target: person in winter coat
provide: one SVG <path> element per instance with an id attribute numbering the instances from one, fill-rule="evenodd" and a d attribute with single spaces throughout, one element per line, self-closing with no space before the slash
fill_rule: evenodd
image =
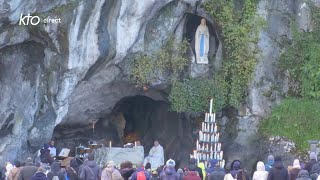
<path id="1" fill-rule="evenodd" d="M 202 171 L 203 176 L 203 180 L 207 179 L 206 178 L 206 174 L 204 162 L 200 162 L 198 165 L 198 166 Z"/>
<path id="2" fill-rule="evenodd" d="M 40 167 L 37 171 L 30 179 L 31 180 L 48 180 L 48 179 L 45 173 L 46 171 L 44 168 Z"/>
<path id="3" fill-rule="evenodd" d="M 220 165 L 216 163 L 215 168 L 214 166 L 214 171 L 209 174 L 207 178 L 209 179 L 207 180 L 224 180 L 225 174 L 223 169 L 219 167 L 221 166 Z"/>
<path id="4" fill-rule="evenodd" d="M 6 174 L 5 172 L 6 179 L 8 179 L 10 171 L 15 167 L 9 162 L 7 162 L 6 165 Z"/>
<path id="5" fill-rule="evenodd" d="M 301 167 L 300 166 L 300 161 L 297 159 L 295 159 L 293 165 L 294 166 L 290 169 L 288 168 L 289 175 L 289 179 L 292 180 L 296 180 L 300 171 Z"/>
<path id="6" fill-rule="evenodd" d="M 310 179 L 309 174 L 307 170 L 301 170 L 298 175 L 298 178 L 295 180 L 311 180 L 311 177 Z"/>
<path id="7" fill-rule="evenodd" d="M 317 164 L 316 155 L 314 152 L 311 152 L 309 156 L 310 160 L 310 161 L 305 164 L 305 168 L 303 168 L 309 172 L 307 173 L 310 173 L 312 169 L 313 165 Z"/>
<path id="8" fill-rule="evenodd" d="M 64 180 L 66 179 L 64 174 L 61 170 L 61 168 L 59 162 L 55 161 L 53 163 L 52 161 L 51 168 L 50 172 L 48 172 L 47 176 L 49 180 L 50 180 L 54 179 L 52 178 L 56 176 L 60 179 L 58 180 Z"/>
<path id="9" fill-rule="evenodd" d="M 75 158 L 72 158 L 70 161 L 70 165 L 67 167 L 66 168 L 67 175 L 69 179 L 70 180 L 76 180 L 78 179 L 78 175 L 79 167 L 77 162 Z"/>
<path id="10" fill-rule="evenodd" d="M 267 180 L 268 176 L 268 171 L 265 171 L 265 166 L 263 162 L 261 161 L 260 160 L 257 164 L 257 165 L 256 169 L 258 169 L 254 172 L 252 180 Z"/>
<path id="11" fill-rule="evenodd" d="M 236 160 L 232 162 L 231 165 L 231 174 L 234 179 L 241 180 L 249 180 L 249 178 L 248 174 L 245 170 L 241 168 L 241 162 L 238 160 Z"/>
<path id="12" fill-rule="evenodd" d="M 111 162 L 108 162 L 106 168 L 102 171 L 101 180 L 121 180 L 123 179 L 120 173 L 116 168 L 115 170 L 115 165 L 113 161 L 109 161 Z"/>
<path id="13" fill-rule="evenodd" d="M 160 180 L 178 180 L 180 179 L 180 175 L 176 172 L 175 167 L 175 161 L 171 159 L 169 159 L 166 163 L 166 165 L 163 172 L 160 175 Z"/>
<path id="14" fill-rule="evenodd" d="M 179 168 L 177 171 L 177 172 L 179 175 L 179 180 L 182 180 L 184 176 L 184 172 L 183 169 Z"/>
<path id="15" fill-rule="evenodd" d="M 139 180 L 141 179 L 145 180 L 149 180 L 151 179 L 150 174 L 146 171 L 144 169 L 142 164 L 140 164 L 136 170 L 129 179 L 130 180 Z"/>
<path id="16" fill-rule="evenodd" d="M 273 167 L 274 163 L 274 156 L 273 155 L 269 155 L 267 159 L 268 163 L 267 161 L 267 164 L 265 164 L 265 170 L 269 172 L 272 167 Z"/>
<path id="17" fill-rule="evenodd" d="M 20 172 L 18 176 L 18 180 L 29 180 L 38 170 L 38 168 L 33 164 L 32 159 L 31 157 L 28 157 L 25 163 L 25 166 L 21 168 Z"/>
<path id="18" fill-rule="evenodd" d="M 94 160 L 94 156 L 93 154 L 89 154 L 88 156 L 88 160 L 86 164 L 86 165 L 83 166 L 81 171 L 80 178 L 83 180 L 94 180 L 101 179 L 101 173 L 102 173 L 100 168 Z"/>
<path id="19" fill-rule="evenodd" d="M 312 168 L 310 175 L 310 178 L 313 180 L 317 180 L 318 177 L 320 177 L 320 164 L 315 164 Z"/>
<path id="20" fill-rule="evenodd" d="M 276 158 L 275 156 L 275 161 L 274 165 L 270 170 L 268 175 L 268 179 L 266 180 L 289 180 L 289 175 L 287 169 L 284 167 L 281 157 L 277 156 Z"/>
<path id="21" fill-rule="evenodd" d="M 43 150 L 42 148 L 40 151 L 40 155 L 41 163 L 51 164 L 54 160 L 51 156 L 49 148 L 49 145 L 48 144 L 44 144 Z"/>
<path id="22" fill-rule="evenodd" d="M 188 168 L 188 172 L 186 174 L 183 178 L 183 180 L 201 180 L 201 178 L 196 170 L 196 166 L 194 164 L 190 164 Z"/>
<path id="23" fill-rule="evenodd" d="M 226 175 L 224 176 L 224 180 L 234 180 L 234 179 L 231 174 L 231 163 L 227 163 L 225 166 L 225 171 Z"/>
<path id="24" fill-rule="evenodd" d="M 218 160 L 214 159 L 213 158 L 210 162 L 210 167 L 206 169 L 206 172 L 209 177 L 210 173 L 212 173 L 215 169 L 215 165 L 217 164 Z"/>
<path id="25" fill-rule="evenodd" d="M 18 176 L 20 172 L 21 168 L 21 163 L 20 161 L 16 161 L 14 164 L 14 168 L 10 171 L 8 176 L 8 180 L 18 180 Z"/>
<path id="26" fill-rule="evenodd" d="M 192 165 L 192 164 L 196 166 L 196 169 L 195 169 L 198 173 L 201 179 L 204 180 L 204 175 L 203 177 L 202 169 L 197 166 L 197 160 L 195 158 L 191 158 L 189 162 L 189 166 Z"/>
<path id="27" fill-rule="evenodd" d="M 132 162 L 128 161 L 124 161 L 126 162 L 122 162 L 120 165 L 120 169 L 119 171 L 122 176 L 124 180 L 128 180 L 134 172 L 133 166 Z"/>

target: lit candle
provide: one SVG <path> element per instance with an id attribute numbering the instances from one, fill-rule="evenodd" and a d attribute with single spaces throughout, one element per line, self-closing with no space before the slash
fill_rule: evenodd
<path id="1" fill-rule="evenodd" d="M 211 125 L 211 132 L 215 131 L 214 130 L 214 127 L 212 123 Z"/>
<path id="2" fill-rule="evenodd" d="M 211 115 L 212 113 L 212 107 L 213 99 L 211 99 L 210 102 L 210 110 L 209 111 Z"/>
<path id="3" fill-rule="evenodd" d="M 217 142 L 219 142 L 219 138 L 220 134 L 218 132 L 217 137 Z"/>
<path id="4" fill-rule="evenodd" d="M 220 154 L 221 159 L 223 159 L 223 151 L 221 151 Z"/>
<path id="5" fill-rule="evenodd" d="M 109 144 L 109 148 L 113 147 L 112 146 L 112 142 L 110 140 Z"/>
<path id="6" fill-rule="evenodd" d="M 213 116 L 213 120 L 215 123 L 216 114 L 214 112 Z"/>
<path id="7" fill-rule="evenodd" d="M 198 148 L 199 144 L 199 141 L 197 139 L 196 144 L 196 149 L 199 150 Z"/>
<path id="8" fill-rule="evenodd" d="M 202 122 L 202 129 L 200 130 L 204 131 L 204 122 Z"/>
<path id="9" fill-rule="evenodd" d="M 214 155 L 214 159 L 217 159 L 217 152 L 215 152 Z"/>
<path id="10" fill-rule="evenodd" d="M 218 143 L 218 150 L 220 153 L 221 149 L 221 143 Z"/>
<path id="11" fill-rule="evenodd" d="M 225 164 L 225 160 L 222 160 L 222 167 L 220 168 L 224 168 Z"/>
<path id="12" fill-rule="evenodd" d="M 210 151 L 212 154 L 213 149 L 212 148 L 212 143 L 210 147 Z"/>
<path id="13" fill-rule="evenodd" d="M 216 124 L 215 123 L 214 132 L 217 133 L 217 129 L 218 129 Z"/>
<path id="14" fill-rule="evenodd" d="M 137 142 L 135 140 L 135 149 L 137 146 Z"/>
<path id="15" fill-rule="evenodd" d="M 206 151 L 209 151 L 209 147 L 207 143 L 206 146 Z"/>

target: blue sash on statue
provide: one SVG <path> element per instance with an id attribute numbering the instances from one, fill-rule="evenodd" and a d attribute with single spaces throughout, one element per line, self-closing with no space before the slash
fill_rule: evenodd
<path id="1" fill-rule="evenodd" d="M 201 34 L 200 43 L 200 57 L 203 57 L 204 55 L 204 42 L 205 44 L 204 40 L 205 42 L 204 38 L 204 34 Z"/>

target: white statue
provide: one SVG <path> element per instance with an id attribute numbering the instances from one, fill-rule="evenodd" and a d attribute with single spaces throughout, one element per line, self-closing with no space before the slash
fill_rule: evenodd
<path id="1" fill-rule="evenodd" d="M 149 162 L 151 165 L 151 169 L 156 169 L 161 166 L 164 165 L 164 152 L 163 148 L 156 139 L 154 142 L 154 145 L 149 152 L 149 154 L 144 160 L 144 166 Z"/>
<path id="2" fill-rule="evenodd" d="M 209 38 L 210 36 L 208 28 L 206 24 L 206 20 L 205 19 L 201 19 L 201 23 L 198 27 L 196 31 L 195 38 L 195 46 L 196 58 L 196 62 L 199 64 L 208 64 L 208 60 L 209 44 Z"/>

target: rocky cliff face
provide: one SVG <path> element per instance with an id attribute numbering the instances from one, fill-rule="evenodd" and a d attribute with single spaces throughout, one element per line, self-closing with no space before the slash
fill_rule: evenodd
<path id="1" fill-rule="evenodd" d="M 46 3 L 40 3 L 34 0 L 30 1 L 16 1 L 0 0 L 0 131 L 0 162 L 25 157 L 41 147 L 43 142 L 47 142 L 52 136 L 54 128 L 58 125 L 89 125 L 89 119 L 99 119 L 112 113 L 113 109 L 122 98 L 139 95 L 145 96 L 158 101 L 167 101 L 166 88 L 168 84 L 165 80 L 155 83 L 153 87 L 146 92 L 130 84 L 128 80 L 128 75 L 135 55 L 140 52 L 153 53 L 166 41 L 170 34 L 175 35 L 178 40 L 182 39 L 188 31 L 186 24 L 192 16 L 206 17 L 213 25 L 214 21 L 198 6 L 197 0 L 185 0 L 179 1 L 165 0 L 161 1 L 155 0 L 121 0 L 72 1 L 62 0 Z M 299 1 L 283 0 L 260 0 L 257 14 L 261 15 L 267 22 L 267 27 L 260 34 L 259 44 L 263 55 L 258 64 L 248 97 L 247 103 L 241 112 L 232 118 L 221 117 L 225 125 L 230 125 L 226 130 L 228 139 L 231 143 L 227 146 L 229 159 L 242 156 L 248 158 L 258 152 L 252 146 L 257 139 L 253 138 L 248 141 L 247 138 L 257 134 L 257 126 L 260 120 L 270 112 L 270 107 L 280 101 L 279 92 L 272 90 L 273 85 L 279 85 L 282 91 L 286 91 L 286 81 L 279 77 L 275 65 L 282 50 L 278 43 L 279 38 L 290 38 L 289 20 L 293 18 L 297 21 L 301 29 L 312 30 L 309 7 Z M 36 26 L 23 26 L 18 24 L 21 13 L 37 15 L 42 18 L 61 18 L 61 23 L 55 24 L 40 24 Z M 213 33 L 217 42 L 212 52 L 217 57 L 213 66 L 220 66 L 222 50 L 218 35 Z M 191 76 L 201 75 L 202 67 L 192 67 Z M 263 96 L 265 92 L 271 90 L 271 96 L 267 97 Z M 238 132 L 229 134 L 229 130 Z M 319 0 L 312 1 L 319 4 Z M 174 134 L 178 137 L 182 135 Z"/>

